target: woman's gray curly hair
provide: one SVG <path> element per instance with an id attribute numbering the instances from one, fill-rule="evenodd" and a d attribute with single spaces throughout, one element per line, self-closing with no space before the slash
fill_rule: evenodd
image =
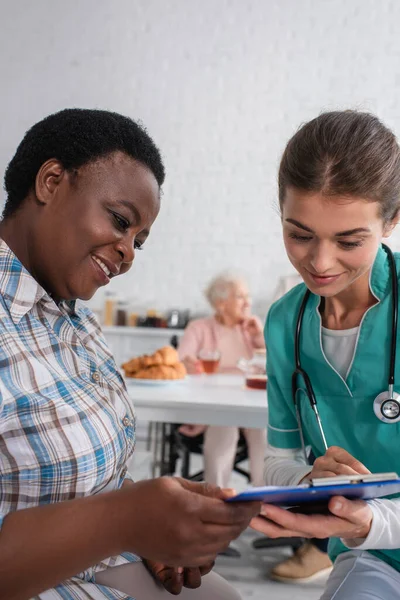
<path id="1" fill-rule="evenodd" d="M 215 308 L 218 301 L 227 299 L 231 292 L 232 288 L 236 287 L 237 284 L 242 283 L 247 285 L 245 278 L 238 273 L 227 271 L 220 274 L 213 278 L 205 290 L 205 296 L 212 307 Z"/>

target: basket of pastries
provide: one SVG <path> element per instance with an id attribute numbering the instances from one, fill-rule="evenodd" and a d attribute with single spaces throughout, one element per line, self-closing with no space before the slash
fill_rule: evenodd
<path id="1" fill-rule="evenodd" d="M 151 355 L 142 355 L 134 358 L 121 365 L 126 377 L 129 378 L 153 380 L 173 380 L 184 379 L 187 373 L 184 364 L 179 361 L 179 357 L 177 351 L 171 346 L 166 346 L 161 348 Z"/>

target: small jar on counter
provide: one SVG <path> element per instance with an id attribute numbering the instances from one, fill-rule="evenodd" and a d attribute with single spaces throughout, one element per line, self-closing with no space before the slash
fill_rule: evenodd
<path id="1" fill-rule="evenodd" d="M 138 318 L 138 314 L 133 312 L 132 311 L 129 315 L 128 320 L 128 326 L 133 327 L 137 326 Z"/>
<path id="2" fill-rule="evenodd" d="M 117 302 L 116 313 L 116 325 L 119 326 L 126 326 L 128 323 L 128 303 L 125 301 L 121 300 Z"/>
<path id="3" fill-rule="evenodd" d="M 110 291 L 106 291 L 105 294 L 105 298 L 103 314 L 103 326 L 113 326 L 115 318 L 116 300 L 116 295 Z"/>
<path id="4" fill-rule="evenodd" d="M 163 327 L 164 320 L 163 317 L 157 310 L 153 309 L 149 309 L 147 312 L 146 320 L 147 326 L 157 328 Z"/>

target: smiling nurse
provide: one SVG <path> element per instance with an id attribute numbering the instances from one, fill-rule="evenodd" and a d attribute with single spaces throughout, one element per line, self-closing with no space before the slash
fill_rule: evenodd
<path id="1" fill-rule="evenodd" d="M 390 360 L 394 342 L 400 339 L 392 321 L 400 268 L 400 256 L 382 248 L 382 240 L 392 232 L 398 218 L 400 203 L 400 151 L 394 135 L 373 115 L 352 111 L 325 113 L 302 127 L 289 142 L 282 157 L 279 174 L 279 189 L 284 241 L 288 257 L 304 281 L 273 305 L 269 313 L 265 330 L 268 358 L 269 445 L 265 468 L 267 484 L 295 485 L 305 478 L 371 472 L 400 471 L 399 439 L 400 427 L 395 402 L 386 407 L 375 399 L 382 391 L 396 399 L 389 386 Z M 331 538 L 329 552 L 335 566 L 321 599 L 352 600 L 397 598 L 400 582 L 400 500 L 350 501 L 336 497 L 330 503 L 331 516 L 291 514 L 277 507 L 265 506 L 262 516 L 253 520 L 252 526 L 271 537 L 295 535 L 308 538 Z M 317 458 L 312 468 L 303 462 L 302 439 Z M 295 345 L 296 329 L 299 343 L 298 360 L 307 377 L 297 372 L 292 390 L 292 375 L 295 370 Z M 308 376 L 316 400 L 320 424 L 308 398 L 305 380 Z M 400 392 L 400 367 L 397 361 L 394 365 L 394 392 Z M 305 309 L 299 329 L 301 306 Z"/>

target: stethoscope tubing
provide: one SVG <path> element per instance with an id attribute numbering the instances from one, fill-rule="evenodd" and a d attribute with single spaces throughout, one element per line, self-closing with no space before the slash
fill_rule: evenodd
<path id="1" fill-rule="evenodd" d="M 302 300 L 297 318 L 295 330 L 294 350 L 295 356 L 295 369 L 292 375 L 292 396 L 295 407 L 300 436 L 303 452 L 307 461 L 305 446 L 304 435 L 301 418 L 299 404 L 297 400 L 297 380 L 298 376 L 302 376 L 305 386 L 305 392 L 315 416 L 325 451 L 329 448 L 328 447 L 317 404 L 316 398 L 310 378 L 305 370 L 301 367 L 300 348 L 302 325 L 305 310 L 308 300 L 311 295 L 311 291 L 307 289 Z M 388 395 L 393 398 L 394 379 L 397 343 L 398 301 L 398 287 L 396 266 L 394 256 L 390 248 L 382 243 L 382 246 L 388 257 L 390 267 L 392 284 L 392 307 L 391 336 L 391 344 L 388 386 Z"/>

